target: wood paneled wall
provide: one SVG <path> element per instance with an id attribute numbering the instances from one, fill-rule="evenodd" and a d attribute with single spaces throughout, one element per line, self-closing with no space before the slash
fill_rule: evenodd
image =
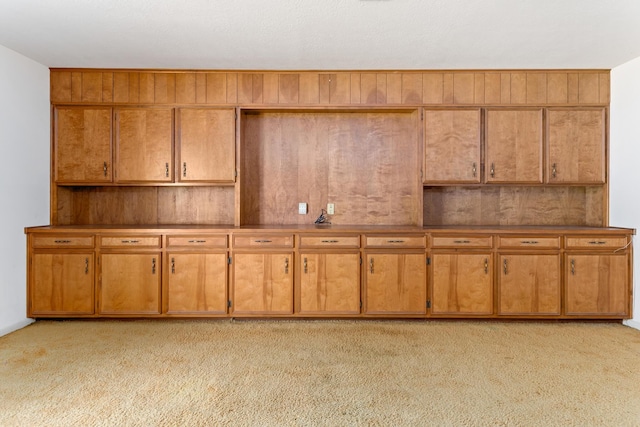
<path id="1" fill-rule="evenodd" d="M 402 105 L 555 105 L 608 105 L 610 94 L 610 75 L 608 70 L 454 71 L 314 71 L 286 72 L 240 71 L 236 72 L 216 71 L 85 70 L 51 69 L 51 102 L 55 104 L 152 104 L 241 105 L 317 106 Z"/>

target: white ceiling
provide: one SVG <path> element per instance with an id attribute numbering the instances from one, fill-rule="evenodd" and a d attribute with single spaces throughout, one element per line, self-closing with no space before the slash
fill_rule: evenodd
<path id="1" fill-rule="evenodd" d="M 0 0 L 0 44 L 50 67 L 220 69 L 417 69 L 612 68 L 640 56 L 640 0 Z"/>

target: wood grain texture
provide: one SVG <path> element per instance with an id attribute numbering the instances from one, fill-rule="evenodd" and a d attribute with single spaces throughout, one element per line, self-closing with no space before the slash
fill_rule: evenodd
<path id="1" fill-rule="evenodd" d="M 162 261 L 160 252 L 152 253 L 104 253 L 100 256 L 101 262 L 101 280 L 99 304 L 99 310 L 100 314 L 131 315 L 137 314 L 152 315 L 160 314 L 160 293 Z"/>
<path id="2" fill-rule="evenodd" d="M 157 223 L 162 224 L 234 224 L 234 187 L 193 186 L 192 187 L 159 187 L 157 198 Z"/>
<path id="3" fill-rule="evenodd" d="M 434 253 L 432 257 L 431 300 L 431 313 L 435 315 L 441 314 L 458 315 L 493 315 L 493 259 L 491 253 L 475 253 L 471 254 L 455 253 Z"/>
<path id="4" fill-rule="evenodd" d="M 58 103 L 71 102 L 72 99 L 71 94 L 71 84 L 72 86 L 71 72 L 65 71 L 54 71 L 52 70 L 50 74 L 50 99 L 52 103 Z"/>
<path id="5" fill-rule="evenodd" d="M 498 265 L 499 272 L 498 287 L 499 300 L 498 305 L 498 314 L 557 315 L 561 314 L 561 280 L 560 255 L 550 254 L 546 255 L 530 253 L 532 254 L 500 254 Z"/>

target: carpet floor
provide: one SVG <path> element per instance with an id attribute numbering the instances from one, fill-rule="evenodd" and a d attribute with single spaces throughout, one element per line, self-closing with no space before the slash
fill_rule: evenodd
<path id="1" fill-rule="evenodd" d="M 40 321 L 0 339 L 0 426 L 640 426 L 640 332 L 617 323 L 555 322 L 441 321 L 167 320 L 106 321 Z"/>

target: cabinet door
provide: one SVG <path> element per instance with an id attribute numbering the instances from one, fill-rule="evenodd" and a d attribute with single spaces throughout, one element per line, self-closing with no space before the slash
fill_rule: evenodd
<path id="1" fill-rule="evenodd" d="M 630 289 L 628 259 L 626 254 L 613 255 L 609 254 L 567 254 L 565 265 L 566 297 L 566 315 L 598 315 L 629 316 L 629 297 Z"/>
<path id="2" fill-rule="evenodd" d="M 549 109 L 547 114 L 549 155 L 547 169 L 549 183 L 603 183 L 605 175 L 605 109 L 597 109 Z"/>
<path id="3" fill-rule="evenodd" d="M 300 292 L 300 313 L 305 314 L 360 314 L 360 253 L 343 253 L 339 254 L 323 253 L 301 253 Z"/>
<path id="4" fill-rule="evenodd" d="M 542 109 L 528 110 L 486 110 L 486 158 L 485 172 L 486 183 L 542 183 L 543 179 L 542 168 L 543 136 Z"/>
<path id="5" fill-rule="evenodd" d="M 30 269 L 30 294 L 29 315 L 35 316 L 40 315 L 89 315 L 94 313 L 94 257 L 93 252 L 79 253 L 64 253 L 54 252 L 50 253 L 37 253 L 32 255 Z"/>
<path id="6" fill-rule="evenodd" d="M 121 182 L 172 182 L 173 110 L 168 108 L 140 108 L 138 109 L 116 109 L 116 181 Z"/>
<path id="7" fill-rule="evenodd" d="M 132 253 L 110 253 L 101 255 L 100 313 L 105 314 L 145 314 L 160 314 L 161 257 L 159 253 L 146 253 L 142 254 Z"/>
<path id="8" fill-rule="evenodd" d="M 178 180 L 185 182 L 197 181 L 220 182 L 235 182 L 235 109 L 181 109 L 177 111 L 178 134 Z"/>
<path id="9" fill-rule="evenodd" d="M 168 253 L 168 275 L 166 312 L 170 314 L 187 314 L 191 313 L 222 314 L 226 313 L 227 307 L 227 255 L 225 251 L 221 253 Z"/>
<path id="10" fill-rule="evenodd" d="M 432 314 L 475 315 L 489 315 L 493 313 L 493 283 L 492 276 L 493 266 L 491 254 L 455 254 L 437 253 L 432 256 Z"/>
<path id="11" fill-rule="evenodd" d="M 103 183 L 112 181 L 112 159 L 111 144 L 112 112 L 111 108 L 94 108 L 56 107 L 54 113 L 54 165 L 55 181 L 59 183 Z"/>
<path id="12" fill-rule="evenodd" d="M 524 254 L 500 255 L 499 263 L 499 314 L 504 315 L 560 315 L 560 256 L 555 254 L 531 254 Z"/>
<path id="13" fill-rule="evenodd" d="M 293 253 L 241 253 L 233 255 L 233 266 L 234 276 L 232 306 L 233 314 L 291 314 L 293 310 Z"/>
<path id="14" fill-rule="evenodd" d="M 408 254 L 368 253 L 366 260 L 366 298 L 365 313 L 370 314 L 426 314 L 426 258 L 424 254 Z"/>
<path id="15" fill-rule="evenodd" d="M 424 162 L 423 183 L 480 183 L 480 109 L 473 110 L 424 110 L 424 117 Z"/>

